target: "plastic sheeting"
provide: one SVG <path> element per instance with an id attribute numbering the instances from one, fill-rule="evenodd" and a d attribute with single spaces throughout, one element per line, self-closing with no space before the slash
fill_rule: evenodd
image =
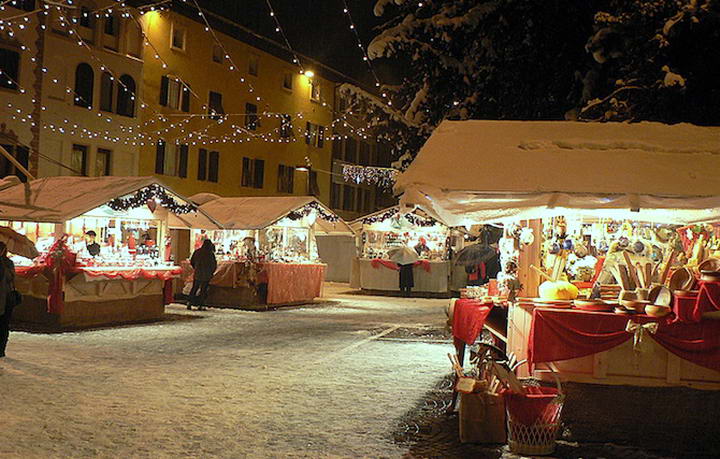
<path id="1" fill-rule="evenodd" d="M 555 215 L 573 215 L 674 223 L 693 223 L 720 219 L 720 128 L 652 123 L 600 123 L 501 121 L 444 121 L 433 133 L 407 171 L 398 178 L 395 191 L 403 194 L 401 202 L 407 206 L 419 205 L 427 212 L 453 226 L 475 223 L 532 218 Z"/>

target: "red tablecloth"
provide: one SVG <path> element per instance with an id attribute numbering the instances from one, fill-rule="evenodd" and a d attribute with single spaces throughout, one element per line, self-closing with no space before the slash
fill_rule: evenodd
<path id="1" fill-rule="evenodd" d="M 397 271 L 401 268 L 399 266 L 397 263 L 387 260 L 377 258 L 371 260 L 371 265 L 375 270 L 383 266 L 389 269 Z M 420 266 L 424 270 L 429 273 L 431 270 L 431 266 L 429 260 L 419 260 L 414 262 L 413 266 Z"/>
<path id="2" fill-rule="evenodd" d="M 268 276 L 268 293 L 267 304 L 282 304 L 305 301 L 308 301 L 321 296 L 325 273 L 326 265 L 314 264 L 263 263 L 263 265 Z"/>
<path id="3" fill-rule="evenodd" d="M 528 359 L 531 364 L 571 359 L 585 356 L 608 350 L 632 338 L 633 334 L 626 331 L 627 322 L 631 320 L 640 323 L 658 321 L 658 331 L 653 334 L 646 334 L 675 355 L 699 365 L 720 371 L 720 321 L 712 320 L 705 320 L 699 323 L 672 323 L 672 319 L 655 319 L 645 315 L 627 316 L 610 313 L 606 313 L 572 310 L 562 310 L 535 308 L 533 315 L 528 346 Z"/>
<path id="4" fill-rule="evenodd" d="M 452 331 L 454 338 L 460 340 L 468 345 L 472 345 L 481 331 L 488 316 L 493 306 L 493 303 L 486 304 L 474 299 L 458 299 L 455 303 L 453 314 L 453 318 Z"/>
<path id="5" fill-rule="evenodd" d="M 703 313 L 720 310 L 720 283 L 716 282 L 701 282 L 699 291 L 697 296 L 675 296 L 674 299 L 673 311 L 676 317 L 676 322 L 697 323 L 701 321 Z"/>
<path id="6" fill-rule="evenodd" d="M 158 270 L 150 268 L 127 269 L 109 270 L 97 270 L 90 267 L 79 267 L 74 272 L 81 272 L 91 277 L 105 277 L 109 279 L 116 279 L 120 278 L 126 280 L 149 279 L 169 280 L 180 276 L 182 272 L 182 268 L 178 267 L 172 269 Z"/>

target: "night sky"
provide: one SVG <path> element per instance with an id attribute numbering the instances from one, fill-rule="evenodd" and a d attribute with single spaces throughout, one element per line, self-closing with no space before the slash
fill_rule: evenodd
<path id="1" fill-rule="evenodd" d="M 297 52 L 313 58 L 372 87 L 373 81 L 370 76 L 347 17 L 343 12 L 343 0 L 269 0 L 291 45 Z M 200 0 L 199 2 L 204 8 L 222 15 L 247 27 L 260 34 L 279 42 L 283 41 L 282 36 L 275 31 L 275 24 L 270 15 L 266 0 Z M 374 0 L 346 0 L 365 49 L 375 35 L 374 27 L 386 21 L 388 17 L 378 18 L 373 15 Z M 392 73 L 387 63 L 374 61 L 373 65 L 384 83 L 391 78 Z"/>

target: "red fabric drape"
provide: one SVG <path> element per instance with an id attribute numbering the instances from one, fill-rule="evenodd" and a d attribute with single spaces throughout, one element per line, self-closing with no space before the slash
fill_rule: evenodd
<path id="1" fill-rule="evenodd" d="M 157 270 L 141 268 L 129 270 L 115 270 L 111 271 L 107 270 L 94 270 L 90 268 L 75 267 L 71 272 L 83 272 L 92 277 L 105 277 L 111 279 L 121 278 L 127 280 L 136 280 L 141 278 L 146 279 L 153 279 L 168 280 L 177 277 L 182 273 L 182 269 L 180 267 L 170 270 Z"/>
<path id="2" fill-rule="evenodd" d="M 473 344 L 482 329 L 487 318 L 493 306 L 493 303 L 482 303 L 474 299 L 458 299 L 455 303 L 453 314 L 452 332 L 454 337 L 469 345 Z"/>
<path id="3" fill-rule="evenodd" d="M 702 313 L 720 310 L 720 283 L 716 282 L 701 282 L 699 291 L 697 297 L 687 296 L 689 297 L 676 296 L 674 300 L 674 310 L 677 322 L 685 322 L 696 323 L 702 321 Z"/>
<path id="4" fill-rule="evenodd" d="M 673 323 L 671 318 L 658 320 L 644 315 L 630 317 L 609 313 L 567 310 L 535 309 L 529 337 L 528 359 L 531 364 L 577 358 L 608 350 L 631 338 L 632 334 L 624 331 L 629 320 L 641 323 L 659 321 L 658 333 L 645 335 L 652 338 L 670 352 L 695 364 L 720 371 L 720 321 L 706 320 L 699 323 Z"/>
<path id="5" fill-rule="evenodd" d="M 371 265 L 374 269 L 378 269 L 382 266 L 392 270 L 398 271 L 400 268 L 398 264 L 391 261 L 377 258 L 371 260 Z M 431 270 L 431 266 L 429 260 L 419 260 L 415 262 L 414 261 L 413 266 L 417 267 L 418 266 L 424 270 L 429 273 Z"/>

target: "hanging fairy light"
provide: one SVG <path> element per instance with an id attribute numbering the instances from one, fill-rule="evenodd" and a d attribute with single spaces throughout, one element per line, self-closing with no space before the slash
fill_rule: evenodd
<path id="1" fill-rule="evenodd" d="M 399 173 L 397 169 L 391 168 L 367 166 L 348 164 L 343 164 L 343 176 L 345 181 L 359 184 L 363 183 L 371 185 L 376 185 L 385 188 L 391 188 L 394 184 Z"/>

